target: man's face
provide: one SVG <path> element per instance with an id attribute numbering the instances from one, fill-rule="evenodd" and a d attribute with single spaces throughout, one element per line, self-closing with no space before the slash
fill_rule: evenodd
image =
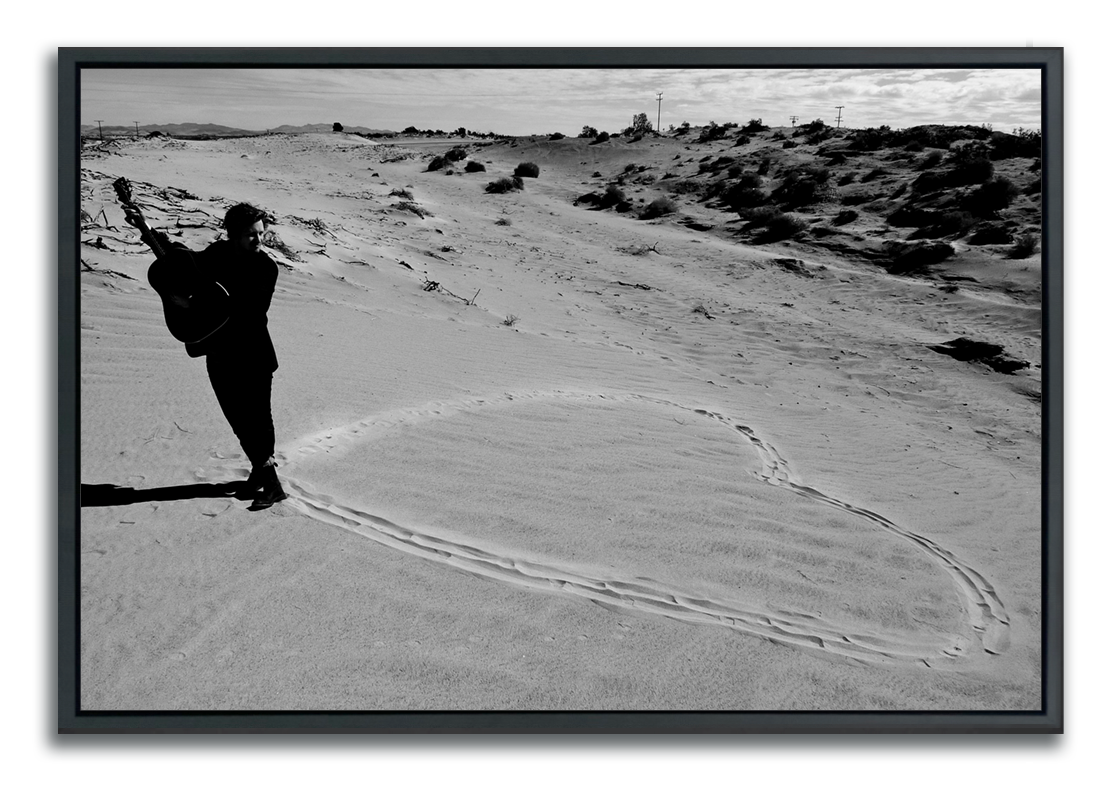
<path id="1" fill-rule="evenodd" d="M 254 253 L 260 250 L 262 236 L 265 230 L 264 224 L 263 220 L 259 220 L 250 226 L 237 234 L 230 237 L 232 242 L 236 245 L 239 250 L 246 253 Z"/>

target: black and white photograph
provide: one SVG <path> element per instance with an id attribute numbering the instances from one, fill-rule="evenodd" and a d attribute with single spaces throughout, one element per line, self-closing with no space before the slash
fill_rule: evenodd
<path id="1" fill-rule="evenodd" d="M 514 64 L 478 51 L 384 63 L 385 57 L 290 58 L 187 49 L 179 59 L 77 50 L 72 174 L 61 157 L 60 200 L 73 193 L 73 271 L 59 281 L 73 296 L 75 495 L 68 603 L 73 683 L 60 696 L 73 728 L 128 717 L 248 716 L 413 715 L 568 716 L 585 728 L 611 712 L 666 731 L 719 713 L 763 718 L 880 715 L 868 728 L 956 728 L 1058 730 L 1060 600 L 1051 598 L 1062 527 L 1048 500 L 1059 484 L 1058 359 L 1051 354 L 1051 322 L 1060 318 L 1060 117 L 1057 49 L 816 57 L 655 52 L 626 66 L 593 49 L 564 66 L 536 51 Z"/>

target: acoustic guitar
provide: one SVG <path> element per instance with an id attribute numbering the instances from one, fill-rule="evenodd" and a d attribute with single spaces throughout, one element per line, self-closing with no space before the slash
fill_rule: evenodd
<path id="1" fill-rule="evenodd" d="M 141 238 L 156 255 L 156 260 L 150 265 L 147 275 L 149 283 L 161 299 L 165 323 L 173 337 L 186 345 L 188 354 L 195 357 L 205 353 L 200 344 L 225 325 L 230 315 L 230 298 L 226 288 L 202 272 L 190 251 L 183 247 L 164 245 L 153 231 L 147 227 L 140 210 L 133 197 L 131 185 L 126 178 L 120 177 L 113 184 L 119 201 L 126 211 L 128 222 L 141 231 Z"/>

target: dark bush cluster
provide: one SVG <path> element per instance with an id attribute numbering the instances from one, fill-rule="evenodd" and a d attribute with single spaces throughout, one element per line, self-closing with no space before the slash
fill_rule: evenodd
<path id="1" fill-rule="evenodd" d="M 1010 229 L 1004 225 L 998 224 L 985 223 L 979 225 L 968 240 L 970 244 L 979 246 L 988 245 L 1008 244 L 1012 242 L 1014 237 Z"/>
<path id="2" fill-rule="evenodd" d="M 814 166 L 802 166 L 788 173 L 780 184 L 770 195 L 773 200 L 784 205 L 784 209 L 795 209 L 819 202 L 827 197 L 830 171 L 824 167 Z"/>
<path id="3" fill-rule="evenodd" d="M 709 125 L 703 129 L 698 138 L 698 142 L 708 142 L 722 139 L 727 135 L 728 131 L 736 126 L 735 124 L 727 123 L 723 125 L 719 125 L 715 121 L 711 121 Z"/>
<path id="4" fill-rule="evenodd" d="M 523 189 L 523 182 L 521 178 L 517 177 L 511 178 L 503 177 L 488 184 L 485 189 L 487 193 L 500 194 Z"/>
<path id="5" fill-rule="evenodd" d="M 530 162 L 522 162 L 515 169 L 513 175 L 517 177 L 523 177 L 538 178 L 540 171 L 539 167 L 537 164 Z"/>
<path id="6" fill-rule="evenodd" d="M 594 138 L 594 143 L 598 144 L 600 143 L 607 142 L 611 137 L 609 133 L 605 132 L 601 132 Z"/>
<path id="7" fill-rule="evenodd" d="M 887 269 L 893 274 L 910 274 L 924 271 L 930 266 L 941 262 L 954 255 L 955 251 L 950 243 L 942 242 L 923 242 L 919 243 L 896 243 L 890 246 L 888 251 L 891 257 L 891 262 Z"/>
<path id="8" fill-rule="evenodd" d="M 780 213 L 771 218 L 764 229 L 757 236 L 757 242 L 769 242 L 780 241 L 793 238 L 804 232 L 807 228 L 807 224 L 801 220 L 788 214 Z"/>
<path id="9" fill-rule="evenodd" d="M 563 139 L 566 137 L 563 133 L 557 132 L 551 134 L 549 138 L 550 141 L 555 141 Z"/>
<path id="10" fill-rule="evenodd" d="M 966 211 L 942 211 L 930 223 L 919 228 L 907 238 L 912 239 L 938 239 L 950 236 L 959 237 L 968 233 L 978 222 L 977 218 Z"/>
<path id="11" fill-rule="evenodd" d="M 575 205 L 588 204 L 594 208 L 601 210 L 613 208 L 618 212 L 626 212 L 631 210 L 633 205 L 618 185 L 612 184 L 607 187 L 603 193 L 587 193 L 576 199 Z"/>
<path id="12" fill-rule="evenodd" d="M 1041 157 L 1042 141 L 1041 133 L 1027 130 L 1017 130 L 1016 134 L 993 132 L 987 141 L 989 149 L 989 155 L 992 160 L 999 160 L 1018 157 Z"/>
<path id="13" fill-rule="evenodd" d="M 467 163 L 465 166 L 464 170 L 469 173 L 478 172 L 485 172 L 486 170 L 485 166 L 481 163 L 474 160 Z"/>
<path id="14" fill-rule="evenodd" d="M 987 180 L 960 198 L 958 202 L 964 209 L 982 218 L 991 218 L 997 216 L 998 211 L 1008 207 L 1018 196 L 1020 191 L 1011 181 L 1001 176 Z"/>

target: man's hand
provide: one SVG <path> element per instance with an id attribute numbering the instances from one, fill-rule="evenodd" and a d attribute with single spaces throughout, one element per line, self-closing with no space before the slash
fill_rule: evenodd
<path id="1" fill-rule="evenodd" d="M 128 223 L 144 233 L 150 232 L 150 229 L 145 219 L 139 209 L 132 206 L 124 206 L 125 218 Z"/>

